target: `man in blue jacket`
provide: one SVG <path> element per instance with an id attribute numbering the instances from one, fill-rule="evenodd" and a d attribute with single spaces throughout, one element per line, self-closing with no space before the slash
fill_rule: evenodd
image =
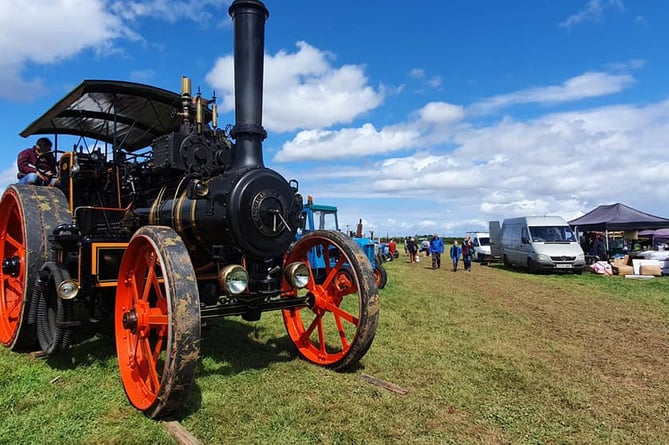
<path id="1" fill-rule="evenodd" d="M 440 262 L 441 255 L 444 251 L 444 245 L 442 240 L 438 236 L 438 234 L 435 234 L 430 242 L 429 250 L 432 258 L 432 269 L 438 269 L 441 265 L 441 260 Z"/>

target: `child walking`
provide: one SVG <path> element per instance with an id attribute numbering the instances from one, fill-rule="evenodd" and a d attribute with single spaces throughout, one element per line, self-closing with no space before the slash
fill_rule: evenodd
<path id="1" fill-rule="evenodd" d="M 452 260 L 453 266 L 453 271 L 456 272 L 457 270 L 459 260 L 461 253 L 461 249 L 459 245 L 457 240 L 454 240 L 452 245 L 450 249 L 450 256 Z"/>

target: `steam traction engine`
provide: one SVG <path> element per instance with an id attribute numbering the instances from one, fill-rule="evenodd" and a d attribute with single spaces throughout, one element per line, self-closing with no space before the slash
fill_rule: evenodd
<path id="1" fill-rule="evenodd" d="M 316 364 L 337 370 L 358 362 L 371 345 L 376 332 L 379 300 L 372 270 L 363 252 L 352 240 L 337 232 L 315 231 L 294 242 L 296 232 L 302 221 L 302 201 L 296 180 L 288 181 L 262 164 L 262 100 L 265 6 L 258 0 L 235 0 L 229 9 L 234 25 L 236 123 L 228 134 L 217 128 L 216 100 L 205 100 L 199 92 L 192 97 L 189 79 L 183 77 L 181 94 L 130 82 L 86 80 L 20 134 L 54 134 L 60 176 L 55 187 L 10 185 L 0 200 L 0 343 L 13 350 L 28 349 L 37 343 L 46 354 L 58 354 L 71 346 L 72 330 L 82 323 L 78 303 L 89 309 L 92 318 L 105 306 L 113 310 L 115 339 L 121 379 L 130 403 L 150 417 L 160 417 L 179 409 L 193 380 L 200 352 L 201 320 L 234 315 L 253 321 L 266 311 L 281 310 L 288 335 L 301 357 Z M 58 135 L 79 136 L 79 142 L 94 138 L 93 145 L 77 143 L 71 151 L 58 150 Z"/>

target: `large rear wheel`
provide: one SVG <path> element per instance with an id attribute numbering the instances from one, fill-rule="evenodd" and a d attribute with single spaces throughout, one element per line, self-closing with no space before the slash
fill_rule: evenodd
<path id="1" fill-rule="evenodd" d="M 306 262 L 311 270 L 311 280 L 305 289 L 292 291 L 294 296 L 307 296 L 308 307 L 283 310 L 283 318 L 289 337 L 303 358 L 315 364 L 338 370 L 345 368 L 359 361 L 370 347 L 376 332 L 379 313 L 379 297 L 375 283 L 374 273 L 364 252 L 354 241 L 338 232 L 328 231 L 314 231 L 301 238 L 287 254 L 286 265 L 298 261 Z"/>
<path id="2" fill-rule="evenodd" d="M 67 202 L 62 192 L 58 188 L 26 185 L 10 185 L 4 193 L 0 205 L 0 259 L 2 263 L 2 272 L 0 276 L 0 344 L 13 350 L 32 348 L 35 343 L 35 325 L 29 322 L 29 318 L 34 287 L 40 271 L 49 254 L 49 246 L 47 238 L 58 225 L 69 222 L 70 218 Z"/>
<path id="3" fill-rule="evenodd" d="M 162 417 L 180 409 L 187 393 L 194 380 L 200 351 L 200 306 L 196 276 L 187 250 L 183 242 L 174 230 L 167 227 L 145 226 L 134 234 L 121 261 L 115 305 L 115 335 L 119 368 L 125 391 L 131 404 L 151 418 Z"/>

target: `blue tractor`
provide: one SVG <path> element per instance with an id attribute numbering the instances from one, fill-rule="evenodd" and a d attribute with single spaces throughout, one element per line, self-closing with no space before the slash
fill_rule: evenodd
<path id="1" fill-rule="evenodd" d="M 314 204 L 312 196 L 309 196 L 307 202 L 303 207 L 303 226 L 297 233 L 296 238 L 298 239 L 305 234 L 315 230 L 323 230 L 340 231 L 338 223 L 337 212 L 337 206 Z M 380 255 L 378 255 L 378 246 L 371 238 L 357 237 L 350 237 L 363 249 L 373 269 L 376 284 L 379 289 L 384 288 L 387 282 L 387 273 L 380 260 Z M 311 264 L 315 264 L 319 261 L 324 261 L 319 258 L 314 258 Z"/>

